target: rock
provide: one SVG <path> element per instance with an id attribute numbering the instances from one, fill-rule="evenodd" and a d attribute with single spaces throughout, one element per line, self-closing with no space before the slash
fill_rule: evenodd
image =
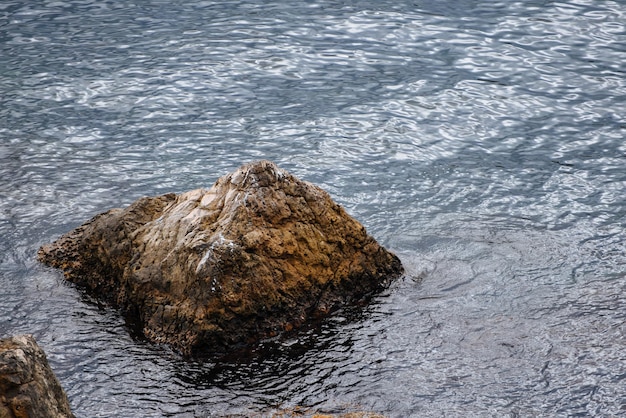
<path id="1" fill-rule="evenodd" d="M 21 418 L 74 417 L 70 409 L 68 400 L 60 384 L 49 365 L 44 352 L 36 343 L 33 337 L 28 335 L 23 335 L 0 340 L 0 418 Z"/>
<path id="2" fill-rule="evenodd" d="M 321 188 L 296 178 L 267 160 L 242 166 L 233 173 L 223 176 L 209 189 L 199 189 L 178 195 L 172 194 L 140 199 L 125 209 L 113 209 L 98 216 L 39 250 L 39 259 L 46 264 L 63 269 L 67 279 L 121 308 L 124 314 L 140 325 L 146 337 L 152 341 L 169 344 L 187 355 L 206 353 L 219 354 L 281 332 L 296 328 L 311 318 L 326 314 L 344 304 L 366 299 L 404 271 L 399 259 L 383 248 Z"/>

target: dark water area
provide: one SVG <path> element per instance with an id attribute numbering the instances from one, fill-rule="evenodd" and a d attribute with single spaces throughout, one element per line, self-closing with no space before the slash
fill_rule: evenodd
<path id="1" fill-rule="evenodd" d="M 165 1 L 4 1 L 0 8 L 0 336 L 31 332 L 45 349 L 78 417 L 154 417 L 269 416 L 284 410 L 328 412 L 373 411 L 392 417 L 487 416 L 617 416 L 626 414 L 626 2 L 585 0 L 501 2 L 474 1 L 418 2 L 364 1 L 345 2 Z M 399 254 L 408 273 L 363 310 L 341 312 L 322 324 L 290 337 L 264 343 L 254 357 L 231 362 L 187 361 L 170 350 L 135 338 L 117 311 L 94 301 L 63 280 L 61 273 L 36 263 L 36 249 L 105 209 L 124 206 L 141 197 L 208 186 L 243 163 L 264 158 L 327 190 L 384 245 Z"/>

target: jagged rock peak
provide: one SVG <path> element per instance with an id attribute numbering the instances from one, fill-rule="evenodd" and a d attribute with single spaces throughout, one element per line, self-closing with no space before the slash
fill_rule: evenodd
<path id="1" fill-rule="evenodd" d="M 231 174 L 224 177 L 224 181 L 228 181 L 232 184 L 242 189 L 255 186 L 262 187 L 268 187 L 277 183 L 278 183 L 287 177 L 292 177 L 288 172 L 280 168 L 273 162 L 266 160 L 259 161 L 253 162 L 244 165 Z"/>

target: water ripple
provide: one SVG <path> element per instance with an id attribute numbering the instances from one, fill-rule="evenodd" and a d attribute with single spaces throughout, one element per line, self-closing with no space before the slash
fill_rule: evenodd
<path id="1" fill-rule="evenodd" d="M 8 2 L 0 4 L 0 236 L 0 329 L 5 333 L 33 332 L 47 352 L 78 416 L 245 416 L 318 412 L 375 411 L 391 416 L 620 415 L 624 410 L 624 292 L 626 255 L 624 227 L 626 78 L 624 72 L 626 7 L 615 1 L 429 3 L 411 6 L 390 1 L 339 4 L 322 0 L 304 4 L 243 1 L 170 3 L 155 1 L 137 3 L 74 1 Z M 320 185 L 368 227 L 370 233 L 400 254 L 408 274 L 363 311 L 342 313 L 295 336 L 265 342 L 252 357 L 224 363 L 188 362 L 164 347 L 153 346 L 136 337 L 115 310 L 99 305 L 34 261 L 37 248 L 99 212 L 128 204 L 140 196 L 204 187 L 247 160 L 270 158 L 295 174 Z"/>

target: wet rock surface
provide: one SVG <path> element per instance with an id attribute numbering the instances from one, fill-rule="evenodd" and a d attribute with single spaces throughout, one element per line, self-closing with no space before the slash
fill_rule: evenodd
<path id="1" fill-rule="evenodd" d="M 39 418 L 56 417 L 60 418 L 73 417 L 68 400 L 60 384 L 49 365 L 45 353 L 37 344 L 33 337 L 28 335 L 21 335 L 0 340 L 0 418 Z"/>
<path id="2" fill-rule="evenodd" d="M 319 317 L 345 304 L 366 299 L 404 271 L 399 259 L 378 244 L 358 221 L 354 220 L 319 187 L 300 180 L 268 161 L 260 161 L 243 166 L 234 172 L 219 178 L 212 188 L 140 199 L 125 209 L 113 209 L 98 216 L 39 250 L 39 259 L 46 264 L 63 269 L 67 279 L 84 287 L 91 293 L 121 308 L 124 314 L 138 323 L 146 337 L 155 342 L 166 343 L 186 354 L 221 354 L 235 347 L 241 347 L 263 338 L 296 328 L 312 318 Z"/>

